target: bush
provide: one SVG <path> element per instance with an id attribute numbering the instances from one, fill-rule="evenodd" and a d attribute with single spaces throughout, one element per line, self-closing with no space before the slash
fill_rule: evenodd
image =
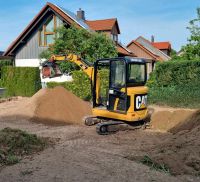
<path id="1" fill-rule="evenodd" d="M 147 86 L 149 86 L 149 94 L 148 99 L 151 104 L 156 104 L 167 105 L 175 107 L 181 107 L 200 108 L 200 91 L 199 87 L 200 83 L 200 61 L 176 61 L 170 62 L 172 61 L 164 63 L 159 63 L 156 67 L 155 71 L 150 75 L 150 79 L 148 81 Z"/>
<path id="2" fill-rule="evenodd" d="M 1 70 L 3 66 L 12 66 L 13 63 L 12 60 L 1 60 L 0 63 L 0 79 L 1 77 Z"/>
<path id="3" fill-rule="evenodd" d="M 61 83 L 51 82 L 47 84 L 48 88 L 53 88 L 57 86 L 62 86 L 73 93 L 74 94 L 80 98 L 87 101 L 91 100 L 91 82 L 88 76 L 82 71 L 74 71 L 72 72 L 73 82 L 63 82 Z"/>
<path id="4" fill-rule="evenodd" d="M 180 85 L 164 87 L 160 87 L 156 86 L 154 87 L 150 87 L 148 95 L 148 100 L 150 104 L 166 105 L 174 107 L 179 107 L 196 108 L 200 108 L 200 91 L 199 86 L 200 82 L 198 83 L 193 83 L 185 85 Z"/>
<path id="5" fill-rule="evenodd" d="M 38 68 L 28 67 L 20 67 L 4 66 L 6 67 L 2 67 L 2 73 L 0 82 L 0 86 L 6 88 L 6 96 L 31 96 L 37 92 L 41 87 L 40 73 Z"/>
<path id="6" fill-rule="evenodd" d="M 154 72 L 152 73 L 148 82 L 148 86 L 156 86 L 154 85 L 161 86 L 172 86 L 182 84 L 187 84 L 193 82 L 198 82 L 200 79 L 200 62 L 199 60 L 197 61 L 173 61 L 162 63 L 158 63 Z"/>

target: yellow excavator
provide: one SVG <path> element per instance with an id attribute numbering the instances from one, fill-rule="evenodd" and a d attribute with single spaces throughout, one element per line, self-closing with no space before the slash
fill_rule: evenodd
<path id="1" fill-rule="evenodd" d="M 76 55 L 71 54 L 67 55 L 53 55 L 48 61 L 44 63 L 42 67 L 42 71 L 43 77 L 54 77 L 59 76 L 61 72 L 56 62 L 64 61 L 68 61 L 74 63 L 80 67 L 89 77 L 91 81 L 92 95 L 92 101 L 93 105 L 92 112 L 92 116 L 88 116 L 84 118 L 85 125 L 92 125 L 97 124 L 96 127 L 97 133 L 102 134 L 107 134 L 114 131 L 118 130 L 118 126 L 130 126 L 134 128 L 140 126 L 144 124 L 144 120 L 147 116 L 147 95 L 148 89 L 145 85 L 147 79 L 146 62 L 144 59 L 138 58 L 128 57 L 101 59 L 96 61 L 92 64 L 82 59 Z"/>

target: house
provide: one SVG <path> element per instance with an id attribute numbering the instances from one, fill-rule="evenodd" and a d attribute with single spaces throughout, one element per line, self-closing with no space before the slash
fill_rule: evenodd
<path id="1" fill-rule="evenodd" d="M 177 52 L 177 56 L 182 56 L 184 54 L 184 50 L 182 49 Z"/>
<path id="2" fill-rule="evenodd" d="M 118 22 L 116 18 L 111 19 L 99 20 L 86 20 L 84 11 L 80 9 L 78 10 L 76 15 L 68 10 L 64 8 L 51 3 L 47 3 L 29 24 L 24 30 L 8 48 L 5 52 L 3 56 L 10 56 L 14 57 L 16 66 L 24 66 L 37 67 L 40 65 L 40 61 L 39 57 L 40 53 L 47 49 L 48 49 L 49 45 L 53 44 L 54 40 L 55 33 L 55 29 L 61 25 L 63 25 L 68 29 L 72 24 L 79 28 L 83 28 L 87 30 L 93 31 L 102 32 L 109 36 L 113 41 L 115 41 L 119 56 L 124 56 L 128 55 L 133 56 L 133 54 L 127 48 L 122 45 L 118 43 L 118 36 L 120 33 Z"/>
<path id="3" fill-rule="evenodd" d="M 128 56 L 136 57 L 131 51 L 120 43 L 119 42 L 118 36 L 120 33 L 120 31 L 117 19 L 115 18 L 110 18 L 112 19 L 96 20 L 85 20 L 85 22 L 90 28 L 91 29 L 97 32 L 103 33 L 107 35 L 109 37 L 116 43 L 118 54 L 119 57 Z M 84 19 L 84 15 L 83 17 L 81 16 L 80 18 Z"/>
<path id="4" fill-rule="evenodd" d="M 152 44 L 153 46 L 161 51 L 167 55 L 170 56 L 171 52 L 171 44 L 168 42 L 152 42 Z"/>
<path id="5" fill-rule="evenodd" d="M 3 56 L 4 52 L 2 51 L 0 51 L 0 61 L 3 60 L 3 61 L 7 60 L 11 60 L 11 62 L 13 62 L 13 58 L 9 56 Z"/>
<path id="6" fill-rule="evenodd" d="M 111 18 L 113 19 L 96 20 L 93 21 L 87 20 L 84 22 L 91 28 L 89 29 L 95 30 L 95 31 L 104 33 L 108 36 L 113 40 L 116 42 L 118 42 L 118 36 L 120 33 L 120 31 L 117 19 L 115 18 Z"/>
<path id="7" fill-rule="evenodd" d="M 165 48 L 164 50 L 160 49 L 158 49 L 158 45 L 160 46 L 160 43 L 156 44 L 157 46 L 157 47 L 153 44 L 157 42 L 151 42 L 143 37 L 141 36 L 140 36 L 136 39 L 131 41 L 127 46 L 128 49 L 133 52 L 135 56 L 142 58 L 145 58 L 147 61 L 147 72 L 148 74 L 152 72 L 155 66 L 155 63 L 158 62 L 162 62 L 167 61 L 171 59 L 165 52 Z M 171 46 L 170 44 L 170 48 L 171 50 Z M 159 47 L 162 48 L 164 48 L 163 47 Z"/>

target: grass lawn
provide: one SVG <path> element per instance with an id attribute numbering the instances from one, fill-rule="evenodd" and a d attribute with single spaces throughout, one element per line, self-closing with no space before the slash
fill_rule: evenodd
<path id="1" fill-rule="evenodd" d="M 17 129 L 5 128 L 1 130 L 0 131 L 0 166 L 9 165 L 11 165 L 17 163 L 21 160 L 23 156 L 28 155 L 41 151 L 46 147 L 48 143 L 48 139 L 44 138 L 38 137 L 34 134 L 28 134 L 27 132 Z"/>

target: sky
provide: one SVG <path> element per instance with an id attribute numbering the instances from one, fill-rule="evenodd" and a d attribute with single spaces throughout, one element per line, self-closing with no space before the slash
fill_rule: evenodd
<path id="1" fill-rule="evenodd" d="M 121 33 L 118 39 L 126 46 L 130 41 L 135 39 L 139 36 L 143 36 L 150 40 L 153 34 L 155 37 L 155 41 L 167 41 L 171 42 L 172 46 L 176 51 L 180 50 L 181 46 L 187 44 L 187 39 L 190 34 L 186 28 L 190 20 L 196 18 L 196 8 L 200 6 L 200 0 L 97 0 L 99 1 L 91 0 L 49 0 L 49 2 L 54 3 L 67 9 L 75 13 L 80 7 L 85 11 L 86 19 L 91 20 L 113 18 L 117 17 Z M 0 8 L 1 6 L 0 15 L 0 51 L 5 51 L 8 47 L 25 28 L 40 10 L 45 5 L 47 1 L 43 0 L 0 0 Z"/>

